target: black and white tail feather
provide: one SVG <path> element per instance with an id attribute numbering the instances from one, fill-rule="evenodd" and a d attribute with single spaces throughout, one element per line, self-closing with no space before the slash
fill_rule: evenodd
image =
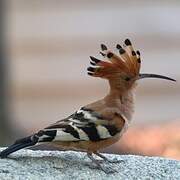
<path id="1" fill-rule="evenodd" d="M 18 140 L 13 144 L 6 149 L 0 153 L 0 158 L 5 158 L 10 154 L 21 149 L 28 147 L 33 146 L 39 143 L 57 141 L 75 141 L 73 142 L 80 141 L 98 141 L 106 139 L 111 137 L 119 133 L 119 130 L 113 125 L 109 125 L 108 120 L 103 118 L 97 113 L 89 109 L 83 108 L 80 109 L 73 114 L 65 119 L 61 120 L 38 132 L 30 136 Z"/>

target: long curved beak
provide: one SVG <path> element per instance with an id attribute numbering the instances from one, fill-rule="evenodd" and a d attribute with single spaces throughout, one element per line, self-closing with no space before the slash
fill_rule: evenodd
<path id="1" fill-rule="evenodd" d="M 139 79 L 148 78 L 157 78 L 164 79 L 176 82 L 176 80 L 166 76 L 154 74 L 139 74 Z"/>

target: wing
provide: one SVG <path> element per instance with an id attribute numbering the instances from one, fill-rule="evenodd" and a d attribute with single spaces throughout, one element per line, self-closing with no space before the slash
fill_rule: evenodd
<path id="1" fill-rule="evenodd" d="M 62 141 L 98 141 L 106 139 L 111 137 L 119 133 L 119 130 L 113 125 L 109 125 L 109 120 L 102 117 L 102 116 L 90 109 L 87 109 L 83 107 L 67 118 L 59 121 L 40 131 L 36 134 L 39 138 L 39 142 Z"/>

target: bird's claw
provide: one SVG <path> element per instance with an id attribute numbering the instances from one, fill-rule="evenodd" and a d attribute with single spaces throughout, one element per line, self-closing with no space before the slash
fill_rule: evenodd
<path id="1" fill-rule="evenodd" d="M 102 165 L 98 164 L 98 165 L 94 163 L 93 165 L 91 164 L 86 165 L 91 169 L 98 169 L 102 171 L 107 174 L 111 174 L 116 173 L 118 172 L 114 169 L 110 167 L 103 167 Z"/>
<path id="2" fill-rule="evenodd" d="M 110 159 L 109 159 L 103 155 L 97 152 L 95 154 L 99 157 L 103 159 L 105 161 L 111 163 L 120 163 L 125 162 L 125 161 L 121 159 L 121 160 L 116 159 L 118 158 Z"/>
<path id="3" fill-rule="evenodd" d="M 113 169 L 110 167 L 106 168 L 101 165 L 101 162 L 104 162 L 102 160 L 100 161 L 95 159 L 92 154 L 87 154 L 88 156 L 96 166 L 92 167 L 90 164 L 90 168 L 94 168 L 93 169 L 97 168 L 101 170 L 107 174 L 109 174 L 117 172 L 117 171 Z"/>
<path id="4" fill-rule="evenodd" d="M 113 159 L 106 159 L 105 161 L 109 162 L 110 163 L 124 163 L 126 161 L 122 160 L 119 160 L 115 158 Z"/>

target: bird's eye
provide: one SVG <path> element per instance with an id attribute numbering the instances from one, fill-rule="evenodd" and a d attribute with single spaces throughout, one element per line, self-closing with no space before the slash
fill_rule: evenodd
<path id="1" fill-rule="evenodd" d="M 130 81 L 132 79 L 130 77 L 126 77 L 125 79 L 126 81 Z"/>

